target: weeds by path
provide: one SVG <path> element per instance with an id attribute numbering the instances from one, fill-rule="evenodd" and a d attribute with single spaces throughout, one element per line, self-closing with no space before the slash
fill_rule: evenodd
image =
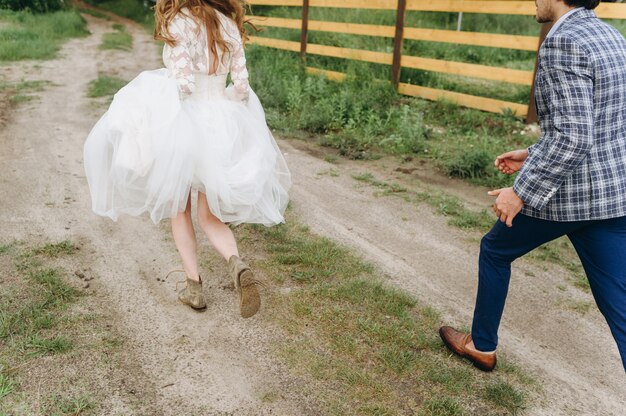
<path id="1" fill-rule="evenodd" d="M 93 98 L 112 96 L 128 82 L 121 79 L 115 77 L 107 76 L 100 76 L 99 78 L 89 83 L 87 94 L 88 97 Z"/>
<path id="2" fill-rule="evenodd" d="M 31 414 L 62 415 L 97 414 L 102 400 L 115 389 L 119 389 L 119 385 L 109 386 L 106 374 L 110 365 L 120 365 L 121 342 L 106 328 L 107 321 L 98 313 L 86 312 L 92 302 L 89 293 L 83 291 L 84 281 L 75 282 L 77 278 L 68 268 L 80 253 L 74 242 L 66 241 L 36 245 L 18 242 L 0 245 L 0 414 Z"/>
<path id="3" fill-rule="evenodd" d="M 496 220 L 493 214 L 485 210 L 477 211 L 468 209 L 458 197 L 449 195 L 440 190 L 417 190 L 409 189 L 396 183 L 378 180 L 370 172 L 352 176 L 354 179 L 375 187 L 377 196 L 390 196 L 399 197 L 410 203 L 425 203 L 432 207 L 436 213 L 449 219 L 448 224 L 461 229 L 476 231 L 484 234 L 493 226 Z M 572 244 L 565 236 L 554 241 L 545 244 L 528 254 L 528 257 L 541 263 L 556 264 L 566 269 L 570 274 L 569 279 L 574 286 L 587 292 L 590 290 L 588 281 Z"/>
<path id="4" fill-rule="evenodd" d="M 393 196 L 400 197 L 408 202 L 417 203 L 426 203 L 435 209 L 438 214 L 449 218 L 449 225 L 468 230 L 475 230 L 486 232 L 494 223 L 495 219 L 485 210 L 476 212 L 467 208 L 459 198 L 449 195 L 442 191 L 427 190 L 423 191 L 410 190 L 407 188 L 396 183 L 383 181 L 376 179 L 370 172 L 352 176 L 356 180 L 368 184 L 378 189 L 376 196 Z"/>
<path id="5" fill-rule="evenodd" d="M 510 114 L 495 114 L 462 108 L 446 102 L 431 102 L 396 94 L 389 83 L 376 81 L 374 75 L 351 67 L 348 79 L 340 84 L 320 77 L 308 75 L 303 72 L 297 57 L 293 54 L 252 45 L 247 50 L 252 85 L 265 107 L 268 123 L 283 136 L 295 136 L 337 149 L 340 155 L 352 159 L 374 159 L 382 155 L 391 154 L 406 158 L 420 158 L 432 160 L 444 173 L 481 185 L 502 187 L 509 185 L 513 178 L 499 174 L 492 164 L 496 156 L 504 151 L 530 146 L 538 137 L 526 131 L 522 121 Z"/>
<path id="6" fill-rule="evenodd" d="M 52 13 L 40 14 L 32 14 L 28 12 L 16 12 L 4 10 L 0 10 L 0 21 L 9 24 L 0 28 L 0 63 L 4 61 L 15 61 L 27 59 L 51 59 L 55 57 L 63 42 L 70 38 L 86 36 L 88 34 L 85 22 L 76 10 L 71 9 Z"/>
<path id="7" fill-rule="evenodd" d="M 118 24 L 114 24 L 112 28 L 116 31 L 112 33 L 105 33 L 102 37 L 102 42 L 99 49 L 108 50 L 113 49 L 129 51 L 132 50 L 133 40 L 132 35 L 128 33 L 124 25 Z"/>
<path id="8" fill-rule="evenodd" d="M 266 256 L 253 265 L 269 279 L 282 287 L 281 292 L 271 295 L 265 314 L 285 331 L 285 341 L 277 350 L 293 372 L 305 380 L 303 389 L 323 408 L 323 414 L 366 415 L 399 415 L 406 414 L 435 415 L 510 414 L 530 406 L 537 387 L 515 367 L 505 362 L 494 374 L 486 375 L 472 368 L 468 363 L 450 356 L 437 335 L 440 320 L 437 311 L 420 304 L 405 292 L 386 285 L 376 269 L 330 240 L 311 234 L 307 227 L 297 224 L 290 214 L 286 225 L 269 228 L 258 226 L 241 227 L 237 233 L 243 244 L 267 251 Z M 497 395 L 490 393 L 498 385 Z"/>
<path id="9" fill-rule="evenodd" d="M 23 81 L 16 83 L 8 83 L 0 81 L 0 110 L 23 103 L 31 101 L 38 97 L 35 93 L 43 91 L 47 85 L 52 84 L 47 81 Z"/>

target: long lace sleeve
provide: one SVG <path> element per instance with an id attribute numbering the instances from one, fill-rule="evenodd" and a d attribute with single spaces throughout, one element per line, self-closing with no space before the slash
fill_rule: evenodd
<path id="1" fill-rule="evenodd" d="M 231 52 L 232 54 L 230 72 L 231 78 L 233 82 L 235 91 L 237 98 L 244 102 L 248 100 L 249 94 L 249 75 L 247 69 L 243 43 L 240 34 L 237 32 L 236 36 L 233 36 L 234 40 L 233 50 Z"/>
<path id="2" fill-rule="evenodd" d="M 193 64 L 191 51 L 193 39 L 191 36 L 193 29 L 183 17 L 177 16 L 171 21 L 169 28 L 169 32 L 176 41 L 175 46 L 169 48 L 166 58 L 171 65 L 168 65 L 176 78 L 181 95 L 184 97 L 192 94 L 195 88 L 195 78 L 193 74 Z"/>

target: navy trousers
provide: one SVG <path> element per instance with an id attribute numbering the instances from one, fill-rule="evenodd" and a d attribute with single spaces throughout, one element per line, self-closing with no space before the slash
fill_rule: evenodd
<path id="1" fill-rule="evenodd" d="M 472 327 L 472 338 L 477 349 L 483 351 L 495 351 L 498 341 L 497 334 L 507 295 L 513 261 L 543 244 L 566 234 L 575 248 L 585 270 L 594 298 L 599 309 L 604 316 L 617 343 L 622 362 L 626 371 L 626 217 L 602 220 L 571 222 L 559 222 L 543 220 L 519 214 L 514 220 L 511 229 L 498 220 L 494 226 L 482 239 L 479 260 L 479 283 Z"/>

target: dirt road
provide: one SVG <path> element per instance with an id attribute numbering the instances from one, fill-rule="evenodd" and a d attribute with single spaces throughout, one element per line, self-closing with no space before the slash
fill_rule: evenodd
<path id="1" fill-rule="evenodd" d="M 270 351 L 274 334 L 261 329 L 257 318 L 242 320 L 237 315 L 234 293 L 218 288 L 221 282 L 211 282 L 208 312 L 201 314 L 191 314 L 177 303 L 175 285 L 180 275 L 161 281 L 169 270 L 180 268 L 176 252 L 165 225 L 159 228 L 145 218 L 123 218 L 117 224 L 92 214 L 82 162 L 82 149 L 86 135 L 105 108 L 86 97 L 88 83 L 103 74 L 130 79 L 143 69 L 159 67 L 159 50 L 146 32 L 135 26 L 129 27 L 134 39 L 134 52 L 98 50 L 102 33 L 111 32 L 111 22 L 86 16 L 92 33 L 89 37 L 70 41 L 63 48 L 58 59 L 41 63 L 24 63 L 0 68 L 1 74 L 9 80 L 44 80 L 52 83 L 36 100 L 20 107 L 0 133 L 2 173 L 0 183 L 0 223 L 5 239 L 59 241 L 68 238 L 82 243 L 82 251 L 89 254 L 90 262 L 82 266 L 98 277 L 91 286 L 100 307 L 106 308 L 145 374 L 143 386 L 135 386 L 138 393 L 156 390 L 156 403 L 151 403 L 146 414 L 181 415 L 201 415 L 302 414 L 300 407 L 284 385 L 285 373 Z M 285 391 L 284 395 L 269 403 L 261 402 L 262 394 L 269 392 Z M 227 276 L 221 262 L 215 261 L 215 275 Z M 102 409 L 107 414 L 126 414 L 122 408 Z"/>
<path id="2" fill-rule="evenodd" d="M 165 272 L 179 267 L 179 260 L 165 224 L 157 228 L 146 218 L 123 218 L 117 223 L 92 215 L 82 164 L 82 148 L 85 137 L 105 108 L 85 96 L 88 83 L 103 74 L 130 79 L 143 69 L 160 67 L 158 48 L 141 28 L 128 24 L 134 39 L 133 52 L 97 50 L 103 33 L 111 31 L 111 22 L 87 16 L 91 36 L 67 42 L 57 60 L 0 67 L 0 74 L 8 80 L 43 80 L 52 82 L 37 100 L 19 107 L 1 131 L 0 226 L 6 239 L 43 238 L 56 241 L 68 238 L 80 242 L 90 258 L 87 266 L 98 277 L 92 288 L 99 306 L 109 311 L 145 375 L 143 389 L 157 392 L 150 414 L 179 415 L 184 414 L 287 415 L 316 414 L 290 387 L 290 376 L 271 351 L 275 335 L 255 319 L 241 320 L 235 313 L 234 293 L 221 289 L 222 282 L 212 282 L 207 313 L 191 314 L 176 302 L 174 277 L 162 282 Z M 310 225 L 312 230 L 350 246 L 385 272 L 390 282 L 409 291 L 423 303 L 441 310 L 446 323 L 469 326 L 474 298 L 479 236 L 453 229 L 427 207 L 413 205 L 399 199 L 374 197 L 372 188 L 355 181 L 350 175 L 373 169 L 378 177 L 392 177 L 393 168 L 342 161 L 334 166 L 314 156 L 300 141 L 280 141 L 294 178 L 293 201 L 299 220 Z M 571 301 L 590 302 L 591 296 L 571 286 L 560 267 L 542 267 L 523 260 L 516 263 L 501 334 L 503 356 L 525 368 L 544 386 L 544 400 L 528 411 L 533 415 L 623 415 L 626 411 L 626 379 L 606 323 L 594 307 L 584 315 L 567 306 Z M 206 253 L 215 275 L 227 275 L 222 262 Z M 267 391 L 285 392 L 270 403 L 261 399 Z M 413 178 L 410 186 L 423 187 L 423 181 Z M 112 408 L 110 414 L 125 414 Z M 322 174 L 332 168 L 334 175 Z M 203 253 L 210 251 L 204 242 Z"/>
<path id="3" fill-rule="evenodd" d="M 294 141 L 281 143 L 295 178 L 292 196 L 299 218 L 313 230 L 353 248 L 365 258 L 377 264 L 388 276 L 388 280 L 410 292 L 424 304 L 432 306 L 443 312 L 444 322 L 459 326 L 470 326 L 476 287 L 479 234 L 466 232 L 447 226 L 445 218 L 433 215 L 432 209 L 425 205 L 417 206 L 398 198 L 373 196 L 377 189 L 354 180 L 351 176 L 374 171 L 379 179 L 398 181 L 415 189 L 426 190 L 433 181 L 432 176 L 405 178 L 390 165 L 374 168 L 372 164 L 344 161 L 334 165 L 310 156 L 310 147 Z M 593 302 L 591 295 L 583 292 L 567 281 L 568 273 L 559 267 L 546 267 L 522 259 L 514 264 L 509 296 L 500 332 L 502 356 L 531 371 L 544 387 L 545 399 L 530 414 L 545 415 L 623 415 L 626 411 L 626 380 L 616 347 L 604 319 L 594 307 L 584 314 L 574 311 L 576 302 Z M 456 184 L 453 191 L 458 195 L 487 191 Z M 473 196 L 471 203 L 478 204 L 482 198 Z M 489 200 L 484 198 L 485 207 Z"/>

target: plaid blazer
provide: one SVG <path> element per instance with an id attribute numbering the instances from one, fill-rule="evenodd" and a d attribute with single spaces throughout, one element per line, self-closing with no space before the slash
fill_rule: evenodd
<path id="1" fill-rule="evenodd" d="M 550 37 L 545 40 L 539 51 L 539 64 L 535 79 L 536 105 L 542 133 L 538 142 L 529 148 L 529 156 L 514 183 L 514 191 L 526 203 L 521 213 L 534 217 L 555 221 L 575 221 L 603 219 L 626 216 L 626 40 L 616 29 L 598 19 L 592 10 L 580 9 L 568 16 Z"/>

